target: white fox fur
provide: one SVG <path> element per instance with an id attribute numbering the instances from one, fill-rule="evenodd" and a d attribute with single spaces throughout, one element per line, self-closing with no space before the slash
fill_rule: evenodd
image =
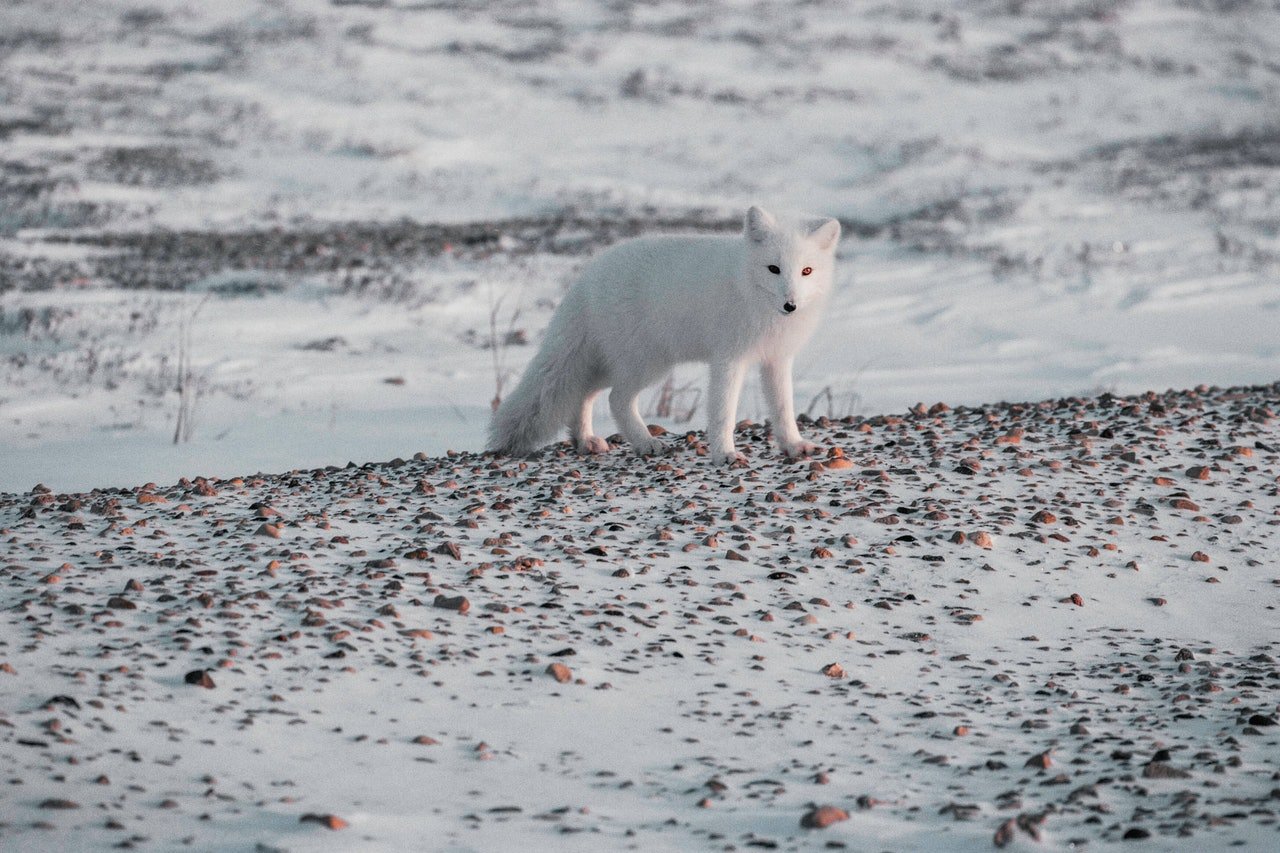
<path id="1" fill-rule="evenodd" d="M 500 404 L 491 424 L 489 448 L 503 453 L 528 455 L 553 439 L 560 428 L 567 427 L 579 453 L 606 452 L 608 444 L 592 432 L 592 405 L 599 392 L 610 387 L 609 406 L 617 426 L 638 455 L 661 453 L 665 444 L 650 435 L 638 412 L 637 396 L 681 362 L 704 362 L 710 366 L 708 439 L 712 458 L 720 463 L 740 460 L 733 434 L 740 391 L 748 367 L 759 362 L 773 434 L 788 456 L 806 455 L 819 449 L 801 438 L 794 416 L 792 369 L 794 355 L 812 334 L 830 293 L 840 225 L 835 219 L 779 220 L 759 207 L 751 207 L 741 236 L 656 236 L 630 240 L 609 248 L 589 263 L 553 315 L 542 344 L 514 391 Z"/>

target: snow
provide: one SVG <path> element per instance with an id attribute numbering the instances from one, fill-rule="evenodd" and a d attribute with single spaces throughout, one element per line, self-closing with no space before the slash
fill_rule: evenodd
<path id="1" fill-rule="evenodd" d="M 270 257 L 213 255 L 200 270 L 178 262 L 140 293 L 121 276 L 114 245 L 84 246 L 81 236 L 165 229 L 325 228 L 327 223 L 395 221 L 462 223 L 571 215 L 585 218 L 689 212 L 718 228 L 754 200 L 841 216 L 858 227 L 843 246 L 842 297 L 801 366 L 799 394 L 808 400 L 827 389 L 857 413 L 900 410 L 920 400 L 961 402 L 1272 379 L 1277 373 L 1275 117 L 1280 99 L 1267 59 L 1280 45 L 1274 10 L 1245 3 L 1224 14 L 1190 4 L 967 4 L 941 14 L 932 4 L 806 5 L 786 12 L 751 4 L 490 5 L 174 3 L 155 10 L 109 1 L 84 9 L 46 0 L 6 5 L 5 114 L 21 120 L 6 136 L 6 169 L 36 176 L 37 203 L 16 206 L 2 223 L 4 352 L 50 352 L 38 364 L 10 365 L 0 405 L 0 452 L 24 462 L 0 466 L 0 487 L 26 488 L 35 469 L 58 489 L 184 474 L 186 464 L 225 475 L 257 465 L 252 443 L 216 439 L 246 419 L 304 436 L 291 414 L 354 395 L 365 414 L 417 406 L 434 424 L 406 449 L 478 448 L 481 435 L 438 422 L 456 407 L 478 413 L 494 395 L 494 370 L 474 341 L 483 339 L 492 302 L 449 290 L 464 273 L 508 308 L 526 294 L 519 326 L 533 343 L 585 253 L 607 242 L 591 235 L 569 254 L 534 246 L 534 270 L 500 252 L 463 261 L 432 254 L 394 258 L 397 297 L 341 298 L 352 259 L 343 256 L 334 272 L 297 273 Z M 196 367 L 214 375 L 189 452 L 158 466 L 177 402 L 154 367 L 176 357 L 175 313 L 154 286 L 194 290 L 222 265 L 284 289 L 275 302 L 232 299 L 197 326 Z M 342 358 L 298 358 L 293 318 L 318 330 L 383 323 L 389 347 L 359 347 L 360 371 Z M 10 318 L 25 308 L 63 310 L 86 288 L 112 310 L 76 320 L 78 337 L 21 335 Z M 109 382 L 65 370 L 87 337 L 140 368 Z M 334 436 L 341 456 L 358 457 L 373 431 L 350 419 Z M 102 448 L 103 468 L 57 463 L 70 440 Z M 138 466 L 112 463 L 122 420 L 129 420 Z M 125 333 L 113 317 L 159 312 L 148 333 Z M 505 370 L 518 373 L 533 347 L 513 347 Z M 413 376 L 415 385 L 381 387 L 373 377 Z M 402 323 L 421 323 L 422 340 L 409 342 Z M 21 272 L 37 261 L 52 271 L 38 279 Z M 317 458 L 300 445 L 294 464 Z M 677 384 L 702 381 L 686 370 Z"/>
<path id="2" fill-rule="evenodd" d="M 97 849 L 117 842 L 203 849 L 668 849 L 842 842 L 855 849 L 988 849 L 998 826 L 1021 815 L 1023 849 L 1119 845 L 1126 828 L 1146 828 L 1151 848 L 1274 846 L 1275 729 L 1248 735 L 1237 711 L 1275 716 L 1269 531 L 1274 530 L 1276 377 L 1280 377 L 1280 12 L 1267 3 L 1067 2 L 679 3 L 445 2 L 23 0 L 0 5 L 0 656 L 0 752 L 6 759 L 4 849 Z M 846 450 L 855 468 L 809 473 L 756 448 L 750 470 L 714 471 L 688 450 L 662 462 L 544 456 L 525 467 L 478 458 L 492 400 L 530 358 L 561 295 L 591 253 L 631 233 L 732 230 L 751 202 L 838 216 L 847 224 L 831 313 L 796 365 L 797 409 L 838 422 L 805 429 Z M 665 415 L 656 388 L 641 399 L 645 417 L 679 435 L 702 426 L 701 370 L 679 368 Z M 183 328 L 195 420 L 188 440 L 174 444 Z M 818 835 L 798 828 L 811 802 L 840 804 L 853 818 Z M 1137 400 L 1129 413 L 1109 395 L 1203 385 L 1256 387 Z M 879 417 L 923 402 L 988 408 L 896 423 Z M 463 618 L 431 606 L 434 594 L 466 592 L 475 609 Z M 283 539 L 261 537 L 258 503 L 279 507 Z M 1015 457 L 984 418 L 1029 430 Z M 461 543 L 462 558 L 404 556 L 447 539 Z M 739 415 L 758 422 L 765 407 L 751 379 Z M 555 684 L 542 670 L 562 659 L 584 683 Z M 351 825 L 335 835 L 300 816 L 336 813 Z M 105 607 L 131 577 L 138 611 Z M 954 531 L 992 533 L 993 548 L 949 542 Z M 1142 776 L 1152 761 L 1192 772 L 1187 779 Z M 212 669 L 212 692 L 181 682 L 196 667 Z M 1083 526 L 1028 521 L 1044 505 Z M 929 430 L 944 436 L 943 466 L 931 467 Z M 217 498 L 174 483 L 214 477 Z M 1201 515 L 1171 509 L 1177 493 L 1201 505 Z M 147 481 L 169 504 L 137 504 Z M 82 804 L 65 812 L 37 807 L 60 796 Z M 985 466 L 974 478 L 954 472 L 968 456 Z M 1053 748 L 1052 770 L 1022 764 Z M 1196 463 L 1214 468 L 1209 482 L 1186 478 Z M 994 403 L 1050 400 L 1021 411 Z M 847 680 L 819 674 L 839 660 Z M 511 569 L 516 554 L 545 564 Z"/>
<path id="3" fill-rule="evenodd" d="M 1126 846 L 1125 833 L 1147 832 L 1151 849 L 1271 848 L 1275 839 L 1275 573 L 1267 555 L 1275 535 L 1276 385 L 1123 399 L 1106 397 L 805 426 L 806 436 L 845 453 L 813 463 L 782 460 L 755 427 L 739 436 L 749 467 L 708 466 L 700 441 L 668 436 L 678 451 L 643 463 L 617 452 L 588 460 L 553 449 L 532 460 L 496 460 L 470 454 L 74 496 L 36 493 L 0 497 L 0 665 L 0 749 L 10 786 L 0 836 L 7 849 L 96 849 L 115 842 L 203 849 L 686 849 L 720 847 L 985 850 L 1008 820 L 1017 850 Z M 800 820 L 814 802 L 838 805 L 852 817 L 825 830 L 802 830 Z M 301 817 L 334 814 L 348 825 L 332 832 Z M 186 672 L 209 673 L 211 689 L 185 683 Z M 461 594 L 470 604 L 463 614 L 438 603 Z M 563 684 L 546 672 L 553 662 L 571 669 Z"/>

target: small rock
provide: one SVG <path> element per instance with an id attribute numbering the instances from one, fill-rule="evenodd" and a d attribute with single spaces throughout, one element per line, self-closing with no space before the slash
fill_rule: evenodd
<path id="1" fill-rule="evenodd" d="M 184 680 L 186 684 L 202 687 L 208 689 L 213 689 L 215 684 L 207 670 L 202 669 L 198 669 L 189 672 L 185 675 Z"/>
<path id="2" fill-rule="evenodd" d="M 1001 824 L 997 829 L 993 837 L 993 844 L 998 848 L 1002 848 L 1010 844 L 1015 838 L 1017 825 L 1015 819 L 1008 819 Z"/>
<path id="3" fill-rule="evenodd" d="M 569 667 L 562 663 L 556 662 L 551 664 L 546 668 L 545 673 L 550 675 L 559 683 L 566 683 L 572 680 L 572 672 Z"/>
<path id="4" fill-rule="evenodd" d="M 841 678 L 845 677 L 846 673 L 842 666 L 837 663 L 829 663 L 821 669 L 821 673 L 826 676 L 835 679 Z"/>
<path id="5" fill-rule="evenodd" d="M 302 823 L 316 823 L 325 827 L 331 830 L 340 830 L 345 828 L 349 825 L 344 819 L 332 814 L 323 814 L 309 813 L 301 816 L 299 822 Z"/>
<path id="6" fill-rule="evenodd" d="M 1038 842 L 1042 840 L 1042 828 L 1048 815 L 1047 813 L 1037 814 L 1024 813 L 1019 815 L 1016 819 L 1017 826 L 1024 832 L 1034 840 Z"/>
<path id="7" fill-rule="evenodd" d="M 433 605 L 438 608 L 455 611 L 461 614 L 466 614 L 470 608 L 470 601 L 464 596 L 447 596 L 443 594 L 438 594 L 434 600 Z"/>
<path id="8" fill-rule="evenodd" d="M 434 549 L 434 553 L 445 555 L 455 559 L 461 559 L 461 552 L 460 548 L 455 542 L 449 541 L 445 541 Z"/>
<path id="9" fill-rule="evenodd" d="M 1153 761 L 1144 766 L 1142 774 L 1144 778 L 1153 779 L 1177 779 L 1190 778 L 1191 774 L 1187 771 L 1163 762 Z"/>
<path id="10" fill-rule="evenodd" d="M 80 808 L 80 804 L 72 800 L 59 798 L 50 798 L 44 800 L 39 803 L 38 808 L 48 810 L 72 810 Z"/>
<path id="11" fill-rule="evenodd" d="M 1047 750 L 1030 757 L 1024 764 L 1025 767 L 1042 769 L 1046 769 L 1052 766 L 1051 750 Z"/>
<path id="12" fill-rule="evenodd" d="M 812 829 L 824 829 L 832 825 L 849 819 L 849 814 L 844 810 L 830 804 L 814 808 L 802 817 L 800 822 L 801 828 Z"/>

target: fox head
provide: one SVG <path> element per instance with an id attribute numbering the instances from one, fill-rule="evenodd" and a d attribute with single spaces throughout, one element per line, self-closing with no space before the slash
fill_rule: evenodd
<path id="1" fill-rule="evenodd" d="M 840 222 L 831 218 L 800 219 L 793 221 L 781 221 L 758 206 L 751 206 L 747 212 L 744 231 L 747 245 L 748 281 L 769 300 L 774 309 L 785 315 L 801 312 L 830 291 L 834 269 L 835 251 L 841 231 Z"/>

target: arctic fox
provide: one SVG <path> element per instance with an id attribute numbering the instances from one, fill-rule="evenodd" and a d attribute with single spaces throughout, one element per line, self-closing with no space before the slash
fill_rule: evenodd
<path id="1" fill-rule="evenodd" d="M 491 424 L 489 448 L 503 453 L 528 455 L 549 441 L 566 425 L 579 453 L 607 452 L 608 443 L 593 433 L 592 406 L 601 389 L 610 388 L 609 403 L 616 425 L 638 455 L 662 453 L 665 444 L 650 435 L 636 407 L 638 394 L 682 362 L 704 362 L 710 366 L 708 444 L 713 461 L 730 463 L 745 459 L 736 449 L 733 434 L 740 391 L 748 367 L 759 362 L 773 433 L 783 452 L 792 457 L 814 453 L 818 446 L 802 440 L 794 416 L 792 365 L 795 353 L 808 340 L 821 316 L 832 285 L 835 250 L 841 229 L 836 219 L 784 221 L 753 205 L 747 212 L 743 236 L 658 236 L 633 239 L 610 248 L 589 263 L 553 315 L 542 344 L 514 391 L 500 405 Z"/>

